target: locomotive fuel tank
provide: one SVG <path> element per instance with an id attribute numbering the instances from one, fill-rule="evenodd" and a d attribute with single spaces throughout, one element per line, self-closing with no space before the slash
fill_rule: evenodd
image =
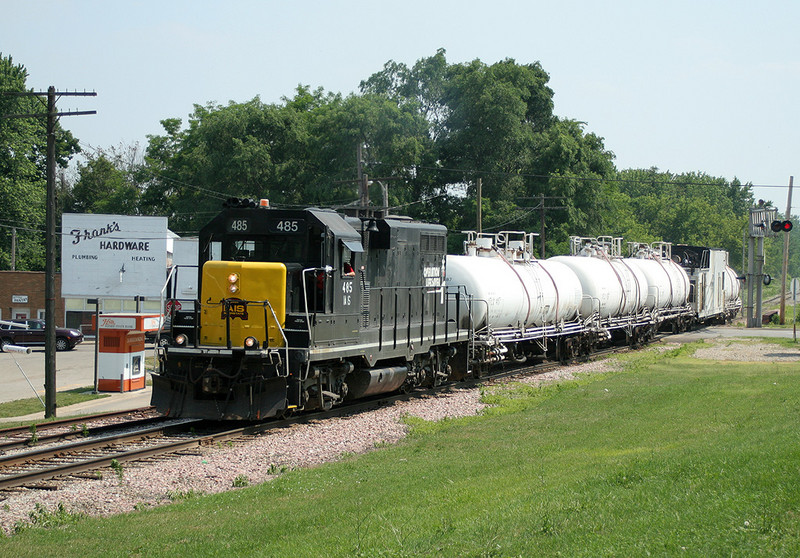
<path id="1" fill-rule="evenodd" d="M 573 320 L 576 316 L 582 299 L 581 285 L 574 273 L 562 263 L 546 260 L 511 261 L 496 255 L 477 256 L 458 256 L 448 255 L 446 262 L 446 283 L 450 286 L 463 285 L 474 298 L 472 307 L 474 326 L 478 328 L 488 326 L 493 328 L 516 327 L 534 327 L 557 322 Z"/>
<path id="2" fill-rule="evenodd" d="M 585 318 L 598 311 L 601 318 L 606 318 L 637 313 L 646 307 L 647 291 L 647 281 L 643 273 L 637 268 L 632 268 L 617 258 L 597 257 L 589 255 L 582 256 L 559 256 L 548 258 L 547 262 L 558 262 L 572 270 L 577 277 L 583 290 L 583 300 L 580 306 L 580 315 Z"/>
<path id="3" fill-rule="evenodd" d="M 684 306 L 688 300 L 690 285 L 689 278 L 684 269 L 670 259 L 636 257 L 623 259 L 630 267 L 639 269 L 646 279 L 648 287 L 647 291 L 646 306 L 651 309 L 662 309 L 674 306 Z"/>

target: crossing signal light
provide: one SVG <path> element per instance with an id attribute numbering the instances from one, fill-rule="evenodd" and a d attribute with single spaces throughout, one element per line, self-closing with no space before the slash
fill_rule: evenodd
<path id="1" fill-rule="evenodd" d="M 788 232 L 792 230 L 793 226 L 792 222 L 788 220 L 780 221 L 781 220 L 776 220 L 771 222 L 771 230 L 776 233 L 781 232 Z"/>

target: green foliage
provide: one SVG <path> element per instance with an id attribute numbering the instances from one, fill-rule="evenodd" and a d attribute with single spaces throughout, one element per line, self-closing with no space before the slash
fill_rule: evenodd
<path id="1" fill-rule="evenodd" d="M 13 534 L 20 534 L 34 527 L 49 529 L 73 525 L 85 518 L 83 514 L 68 512 L 63 503 L 59 502 L 57 508 L 53 511 L 48 510 L 42 503 L 36 503 L 34 509 L 29 513 L 28 520 L 16 522 L 13 529 Z"/>
<path id="2" fill-rule="evenodd" d="M 582 121 L 555 115 L 549 76 L 539 62 L 521 64 L 510 58 L 489 65 L 479 60 L 451 65 L 443 48 L 410 66 L 392 61 L 361 83 L 360 94 L 342 95 L 302 86 L 278 103 L 265 104 L 257 97 L 241 103 L 195 105 L 186 123 L 176 117 L 162 120 L 163 134 L 150 136 L 143 158 L 136 147 L 98 150 L 79 165 L 77 182 L 61 186 L 61 205 L 65 211 L 168 216 L 171 229 L 183 234 L 195 232 L 218 212 L 222 201 L 229 197 L 269 198 L 274 207 L 343 206 L 356 201 L 356 146 L 363 146 L 361 170 L 374 180 L 370 193 L 373 206 L 380 206 L 384 185 L 392 212 L 445 224 L 452 232 L 448 249 L 459 252 L 462 239 L 458 231 L 477 228 L 476 183 L 481 178 L 483 231 L 541 230 L 539 204 L 544 195 L 546 255 L 567 252 L 569 236 L 614 235 L 638 242 L 665 241 L 725 248 L 732 253 L 731 264 L 737 264 L 742 231 L 753 199 L 750 186 L 700 173 L 673 174 L 652 169 L 617 170 L 602 138 L 586 131 Z M 39 268 L 43 261 L 41 227 L 44 204 L 43 128 L 40 119 L 0 119 L 0 172 L 0 207 L 8 207 L 8 222 L 31 225 L 18 236 L 22 267 Z M 27 74 L 23 68 L 0 56 L 0 90 L 24 91 Z M 1 97 L 0 112 L 40 111 L 35 98 Z M 781 259 L 779 241 L 767 241 L 767 271 L 777 277 Z M 59 157 L 62 162 L 78 149 L 71 135 L 59 130 Z M 0 268 L 8 261 L 9 229 L 0 228 Z M 800 274 L 800 263 L 793 259 L 790 274 Z M 800 239 L 792 239 L 793 251 L 800 248 Z"/>
<path id="3" fill-rule="evenodd" d="M 0 118 L 0 206 L 2 213 L 0 220 L 0 269 L 10 269 L 12 228 L 17 228 L 16 270 L 44 270 L 44 228 L 46 204 L 46 104 L 36 97 L 11 95 L 5 93 L 19 93 L 28 91 L 26 84 L 28 73 L 23 65 L 14 63 L 11 57 L 0 54 L 0 116 L 11 115 L 43 115 L 23 118 Z M 64 168 L 71 156 L 79 151 L 77 140 L 70 133 L 56 124 L 56 157 L 58 166 Z"/>
<path id="4" fill-rule="evenodd" d="M 173 501 L 187 500 L 194 499 L 200 497 L 204 493 L 192 489 L 190 490 L 181 490 L 169 491 L 166 497 Z"/>
<path id="5" fill-rule="evenodd" d="M 122 464 L 116 459 L 112 459 L 110 466 L 117 476 L 121 485 L 124 480 L 124 468 Z"/>
<path id="6" fill-rule="evenodd" d="M 0 417 L 18 417 L 44 411 L 41 401 L 36 397 L 0 403 Z M 101 394 L 93 393 L 93 386 L 77 388 L 71 390 L 61 391 L 56 394 L 56 403 L 57 407 L 64 407 L 82 402 L 100 398 L 110 397 L 110 394 Z"/>
<path id="7" fill-rule="evenodd" d="M 564 210 L 546 213 L 547 238 L 551 253 L 556 246 L 566 246 L 568 234 L 584 234 L 590 224 L 598 221 L 603 178 L 614 171 L 612 154 L 604 149 L 602 139 L 592 134 L 585 134 L 581 123 L 553 115 L 553 92 L 548 86 L 549 77 L 539 63 L 520 65 L 510 58 L 489 66 L 478 60 L 463 64 L 447 65 L 444 50 L 440 49 L 435 56 L 418 61 L 412 68 L 391 61 L 379 72 L 360 84 L 363 92 L 381 94 L 406 105 L 416 106 L 429 123 L 430 135 L 434 140 L 436 166 L 423 169 L 434 173 L 424 194 L 435 199 L 439 220 L 454 231 L 476 228 L 475 186 L 478 178 L 483 180 L 483 230 L 490 231 L 507 229 L 539 230 L 539 214 L 532 209 L 539 194 L 558 199 Z M 466 198 L 446 194 L 455 188 L 466 184 Z M 449 248 L 454 249 L 461 241 L 456 239 Z"/>
<path id="8" fill-rule="evenodd" d="M 250 483 L 249 476 L 242 474 L 235 476 L 232 482 L 232 486 L 235 488 L 247 487 Z"/>
<path id="9" fill-rule="evenodd" d="M 74 213 L 97 213 L 135 215 L 140 213 L 140 200 L 143 187 L 142 181 L 146 172 L 140 159 L 138 145 L 126 149 L 121 147 L 107 150 L 98 150 L 92 155 L 87 156 L 87 163 L 77 165 L 80 177 L 70 191 L 64 195 L 63 210 Z"/>
<path id="10" fill-rule="evenodd" d="M 35 424 L 31 424 L 29 428 L 30 434 L 31 436 L 29 441 L 29 445 L 33 446 L 34 445 L 38 442 L 38 435 L 37 428 Z"/>
<path id="11" fill-rule="evenodd" d="M 622 235 L 633 241 L 640 241 L 635 235 L 644 233 L 645 239 L 650 238 L 676 243 L 723 248 L 733 255 L 740 252 L 743 233 L 753 201 L 751 187 L 742 185 L 736 180 L 730 182 L 704 174 L 692 173 L 677 175 L 655 169 L 643 170 L 627 170 L 619 173 L 613 209 L 617 211 L 605 215 L 609 227 L 614 235 Z M 730 263 L 736 265 L 733 256 Z"/>

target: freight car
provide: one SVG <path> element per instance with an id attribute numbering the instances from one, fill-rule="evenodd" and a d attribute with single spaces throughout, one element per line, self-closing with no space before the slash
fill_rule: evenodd
<path id="1" fill-rule="evenodd" d="M 346 400 L 483 374 L 493 362 L 545 357 L 566 361 L 591 352 L 599 345 L 615 341 L 636 344 L 647 341 L 660 327 L 680 331 L 698 322 L 729 317 L 739 298 L 724 252 L 684 246 L 673 257 L 670 244 L 631 244 L 627 258 L 622 256 L 622 238 L 572 238 L 571 255 L 539 260 L 533 256 L 533 235 L 522 232 L 468 233 L 463 256 L 446 255 L 446 228 L 401 217 L 348 216 L 328 209 L 268 209 L 268 203 L 234 199 L 199 233 L 199 297 L 172 316 L 171 344 L 157 348 L 158 370 L 153 376 L 152 404 L 165 415 L 251 421 L 301 410 L 328 409 Z"/>

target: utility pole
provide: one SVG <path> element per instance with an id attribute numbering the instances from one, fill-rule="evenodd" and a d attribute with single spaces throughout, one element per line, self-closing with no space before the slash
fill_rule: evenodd
<path id="1" fill-rule="evenodd" d="M 17 241 L 16 227 L 12 227 L 12 233 L 11 256 L 11 270 L 14 271 L 16 270 L 16 239 Z"/>
<path id="2" fill-rule="evenodd" d="M 356 183 L 358 186 L 358 205 L 354 216 L 367 217 L 373 217 L 373 211 L 370 207 L 369 187 L 371 183 L 376 183 L 382 187 L 382 208 L 381 213 L 376 217 L 383 217 L 387 216 L 389 212 L 388 201 L 388 187 L 380 181 L 402 180 L 402 177 L 382 177 L 370 179 L 366 173 L 363 173 L 362 148 L 360 141 L 357 145 L 357 176 L 356 180 L 349 180 L 335 181 L 335 183 Z M 342 208 L 349 216 L 348 209 L 352 210 L 352 206 Z"/>
<path id="3" fill-rule="evenodd" d="M 46 184 L 46 249 L 45 284 L 45 418 L 56 417 L 56 382 L 55 333 L 56 327 L 55 304 L 55 251 L 56 229 L 55 176 L 56 159 L 55 154 L 55 127 L 58 117 L 96 114 L 96 111 L 83 111 L 57 112 L 56 107 L 57 96 L 96 96 L 96 92 L 56 92 L 55 87 L 50 85 L 47 92 L 4 92 L 3 95 L 41 98 L 46 97 L 46 113 L 21 114 L 17 115 L 3 115 L 7 118 L 37 118 L 45 116 L 47 128 L 46 132 L 47 146 L 46 157 L 47 161 Z"/>
<path id="4" fill-rule="evenodd" d="M 788 268 L 789 248 L 789 232 L 787 231 L 783 239 L 783 260 L 781 282 L 781 290 L 779 314 L 779 322 L 781 325 L 785 324 L 785 298 Z M 785 220 L 788 221 L 791 219 L 792 195 L 793 183 L 793 176 L 790 176 L 789 183 L 789 187 L 786 211 L 785 212 Z"/>
<path id="5" fill-rule="evenodd" d="M 538 196 L 529 198 L 521 198 L 527 200 L 538 199 L 539 203 L 537 206 L 529 208 L 527 207 L 522 209 L 538 209 L 540 213 L 540 252 L 539 259 L 545 259 L 545 213 L 547 210 L 568 209 L 568 207 L 563 205 L 555 206 L 546 206 L 546 200 L 564 200 L 568 198 L 564 196 L 545 196 L 543 193 Z"/>
<path id="6" fill-rule="evenodd" d="M 477 231 L 479 235 L 482 233 L 482 179 L 478 177 L 477 182 Z"/>

